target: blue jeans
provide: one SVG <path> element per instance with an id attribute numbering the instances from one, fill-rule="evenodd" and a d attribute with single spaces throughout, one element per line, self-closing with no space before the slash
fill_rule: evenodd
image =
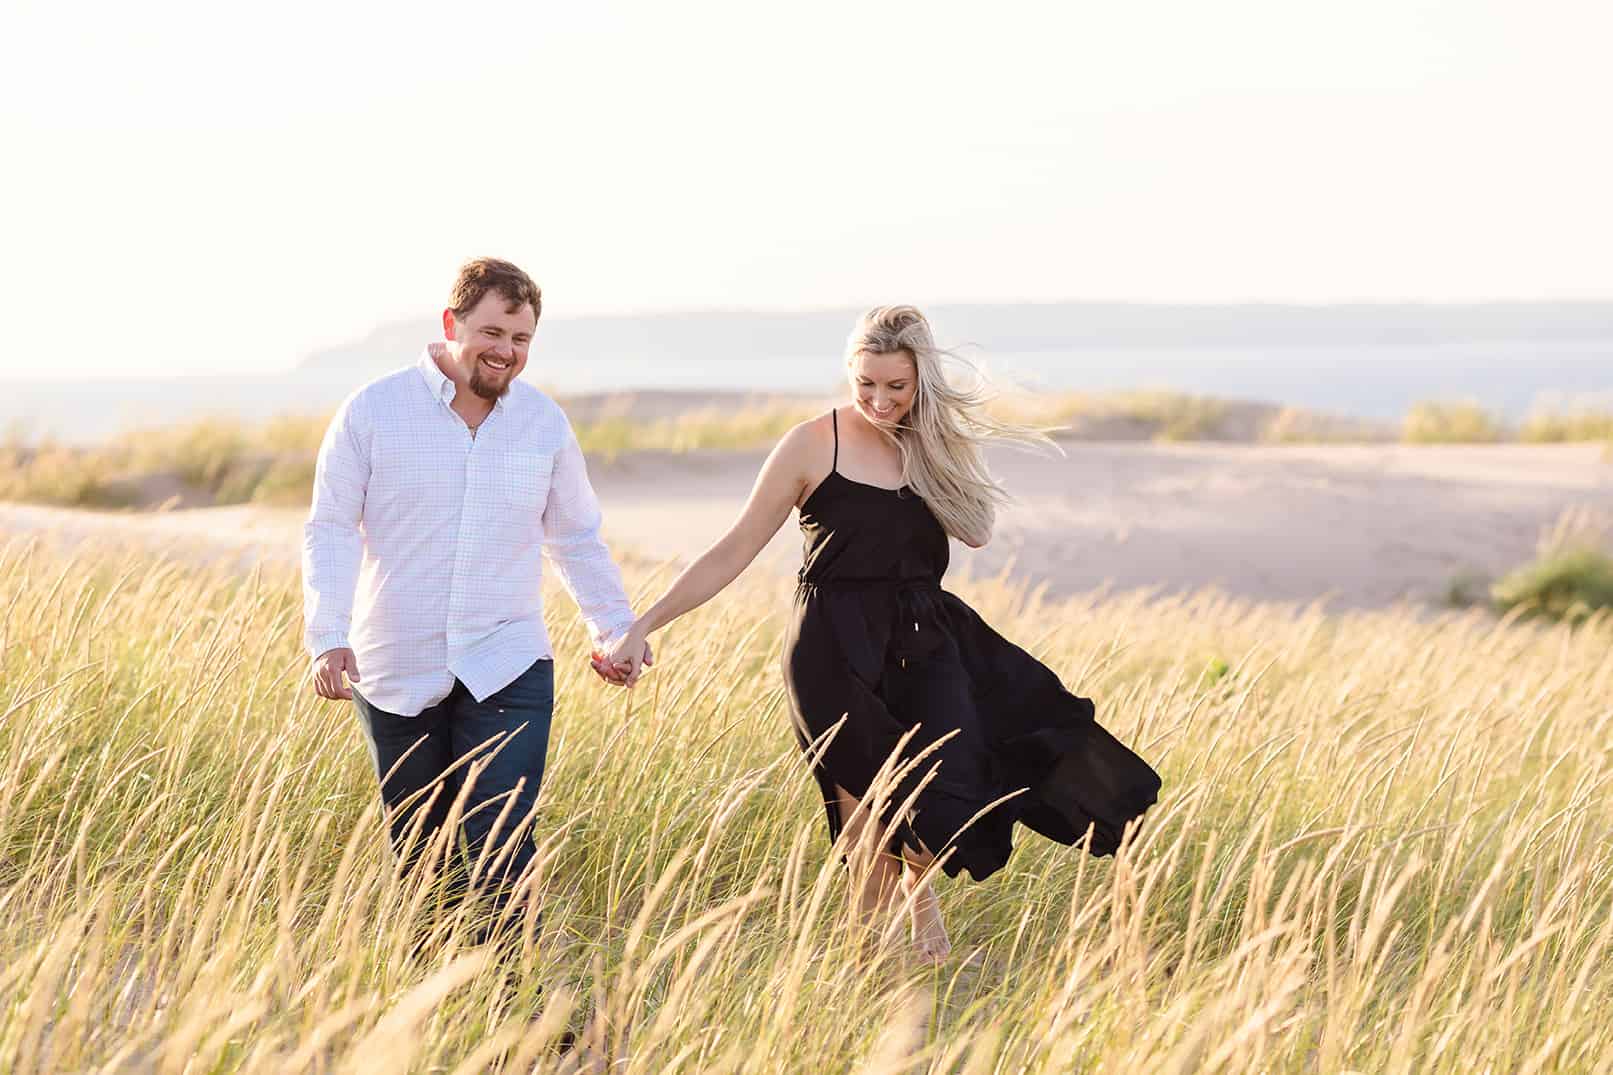
<path id="1" fill-rule="evenodd" d="M 509 684 L 479 703 L 457 679 L 447 697 L 415 716 L 399 716 L 376 708 L 354 690 L 354 700 L 381 786 L 393 846 L 404 869 L 412 869 L 444 825 L 474 766 L 486 765 L 476 776 L 460 815 L 470 867 L 476 864 L 492 839 L 483 881 L 500 911 L 508 904 L 512 888 L 535 856 L 531 820 L 544 769 L 554 701 L 553 660 L 540 659 Z M 454 764 L 472 753 L 475 757 L 454 769 Z M 501 735 L 499 742 L 478 750 Z"/>

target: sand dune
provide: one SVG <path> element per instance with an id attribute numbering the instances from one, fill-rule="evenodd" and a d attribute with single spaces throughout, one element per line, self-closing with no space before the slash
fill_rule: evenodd
<path id="1" fill-rule="evenodd" d="M 1613 510 L 1613 469 L 1598 446 L 1489 446 L 1158 444 L 1071 443 L 1063 459 L 1002 452 L 992 462 L 1017 499 L 1003 514 L 993 543 L 975 552 L 954 543 L 954 571 L 993 574 L 1003 571 L 1044 584 L 1053 595 L 1106 587 L 1172 592 L 1209 586 L 1252 600 L 1305 601 L 1326 597 L 1334 608 L 1377 607 L 1403 600 L 1437 601 L 1458 572 L 1497 574 L 1531 557 L 1539 532 L 1569 506 L 1589 504 Z M 651 559 L 691 559 L 723 532 L 742 506 L 763 456 L 759 453 L 640 454 L 592 467 L 592 475 L 606 512 L 608 536 L 616 548 Z M 295 561 L 300 543 L 300 513 L 239 507 L 128 515 L 0 504 L 0 533 L 45 535 L 70 542 L 101 538 L 183 550 L 188 555 Z M 789 522 L 752 569 L 790 573 L 799 563 L 799 537 Z"/>
<path id="2" fill-rule="evenodd" d="M 1591 503 L 1613 508 L 1613 466 L 1603 462 L 1599 446 L 1323 446 L 1103 444 L 1070 444 L 1063 460 L 1003 452 L 992 463 L 1017 499 L 1002 515 L 994 542 L 977 552 L 954 543 L 954 569 L 990 575 L 1003 570 L 1044 583 L 1054 595 L 1109 586 L 1123 589 L 1157 587 L 1167 592 L 1215 586 L 1235 595 L 1263 600 L 1307 601 L 1329 594 L 1333 607 L 1373 607 L 1401 600 L 1437 600 L 1457 572 L 1500 573 L 1531 557 L 1539 532 L 1572 504 Z M 610 525 L 622 542 L 688 558 L 719 534 L 742 505 L 761 456 L 637 457 L 599 470 L 595 480 L 609 501 Z M 800 558 L 794 527 L 788 525 L 762 558 L 774 570 L 793 570 Z"/>

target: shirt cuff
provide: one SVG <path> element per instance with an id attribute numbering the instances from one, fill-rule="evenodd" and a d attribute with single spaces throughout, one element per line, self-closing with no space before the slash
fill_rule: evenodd
<path id="1" fill-rule="evenodd" d="M 310 633 L 305 636 L 305 645 L 311 656 L 316 658 L 333 649 L 342 648 L 350 648 L 350 643 L 346 632 L 325 632 L 317 634 Z"/>
<path id="2" fill-rule="evenodd" d="M 598 651 L 607 653 L 615 647 L 626 635 L 636 621 L 632 616 L 624 620 L 616 621 L 609 625 L 602 626 L 594 631 L 594 645 Z"/>

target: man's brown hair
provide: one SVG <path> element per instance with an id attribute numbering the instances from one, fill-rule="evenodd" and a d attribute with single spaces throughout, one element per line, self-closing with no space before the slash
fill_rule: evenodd
<path id="1" fill-rule="evenodd" d="M 541 290 L 527 274 L 514 264 L 500 259 L 483 257 L 466 262 L 459 270 L 449 297 L 449 307 L 458 319 L 464 319 L 489 291 L 494 291 L 510 303 L 507 312 L 514 313 L 521 305 L 531 304 L 536 319 L 541 317 L 542 299 Z"/>

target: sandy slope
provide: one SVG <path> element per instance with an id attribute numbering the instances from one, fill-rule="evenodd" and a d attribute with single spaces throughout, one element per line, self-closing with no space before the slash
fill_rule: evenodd
<path id="1" fill-rule="evenodd" d="M 1530 557 L 1540 530 L 1572 504 L 1591 503 L 1613 509 L 1613 465 L 1602 462 L 1599 446 L 1320 446 L 1103 444 L 1073 443 L 1062 460 L 1004 452 L 993 464 L 1017 500 L 1002 516 L 995 541 L 978 553 L 954 544 L 954 568 L 993 574 L 1003 569 L 1044 582 L 1054 594 L 1098 587 L 1184 589 L 1212 585 L 1256 599 L 1307 600 L 1331 593 L 1335 607 L 1380 606 L 1402 598 L 1437 598 L 1458 571 L 1501 572 Z M 596 479 L 609 504 L 611 526 L 622 541 L 679 556 L 694 555 L 724 528 L 742 504 L 760 456 L 639 457 L 600 470 Z M 776 568 L 793 569 L 800 559 L 794 527 L 788 526 L 765 555 Z"/>
<path id="2" fill-rule="evenodd" d="M 1404 599 L 1437 599 L 1458 571 L 1500 572 L 1530 557 L 1539 532 L 1569 506 L 1588 503 L 1613 511 L 1613 469 L 1598 446 L 1186 445 L 1071 443 L 1063 460 L 1004 452 L 993 464 L 1018 499 L 1003 515 L 993 544 L 976 553 L 955 545 L 954 569 L 993 574 L 1005 567 L 1060 594 L 1106 585 L 1174 590 L 1214 585 L 1241 597 L 1288 601 L 1330 596 L 1334 607 L 1372 607 Z M 645 453 L 592 468 L 613 544 L 651 558 L 691 558 L 719 535 L 742 506 L 762 457 L 759 453 L 667 455 Z M 119 515 L 0 504 L 0 531 L 74 541 L 97 537 L 184 548 L 192 555 L 294 560 L 299 553 L 299 513 L 245 508 L 206 509 L 151 515 Z M 798 534 L 788 523 L 760 559 L 761 569 L 788 572 L 799 563 Z"/>

